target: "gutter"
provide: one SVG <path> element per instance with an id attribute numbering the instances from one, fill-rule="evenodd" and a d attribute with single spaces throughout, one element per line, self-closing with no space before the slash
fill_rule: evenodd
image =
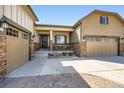
<path id="1" fill-rule="evenodd" d="M 33 10 L 30 5 L 27 5 L 27 6 L 32 13 L 36 19 L 36 21 L 39 21 L 38 17 L 36 16 Z"/>

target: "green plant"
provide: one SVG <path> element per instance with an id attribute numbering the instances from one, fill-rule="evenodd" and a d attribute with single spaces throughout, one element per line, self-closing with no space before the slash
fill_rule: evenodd
<path id="1" fill-rule="evenodd" d="M 65 56 L 68 54 L 65 52 L 62 53 L 64 57 Z"/>
<path id="2" fill-rule="evenodd" d="M 71 52 L 69 52 L 69 56 L 73 56 L 73 53 Z"/>

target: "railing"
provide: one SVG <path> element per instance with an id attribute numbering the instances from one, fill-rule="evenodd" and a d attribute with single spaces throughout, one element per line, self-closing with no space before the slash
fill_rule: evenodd
<path id="1" fill-rule="evenodd" d="M 57 44 L 53 45 L 53 50 L 56 51 L 73 51 L 73 46 L 69 44 L 59 45 L 55 45 Z"/>

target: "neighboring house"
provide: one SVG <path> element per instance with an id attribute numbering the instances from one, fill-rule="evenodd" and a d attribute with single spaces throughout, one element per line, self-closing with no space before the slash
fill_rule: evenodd
<path id="1" fill-rule="evenodd" d="M 111 56 L 124 55 L 124 47 L 123 43 L 124 39 L 124 20 L 119 14 L 111 12 L 102 11 L 98 10 L 95 10 L 80 20 L 73 26 L 69 26 L 51 25 L 39 24 L 35 24 L 35 28 L 37 41 L 37 46 L 39 46 L 39 48 L 48 48 L 52 51 L 57 50 L 72 50 L 72 47 L 76 55 L 84 57 L 91 56 Z M 39 41 L 38 39 L 39 37 Z"/>
<path id="2" fill-rule="evenodd" d="M 0 60 L 5 61 L 6 59 L 7 63 L 7 67 L 8 71 L 9 72 L 24 64 L 26 62 L 31 59 L 31 36 L 34 32 L 33 26 L 34 28 L 34 22 L 37 21 L 38 21 L 38 19 L 32 10 L 30 6 L 26 5 L 0 5 L 0 16 L 1 22 L 3 21 L 2 25 L 1 26 L 0 30 L 5 29 L 2 31 L 0 31 L 0 46 L 1 44 L 0 51 L 1 49 L 0 56 Z M 6 27 L 2 27 L 4 22 L 5 22 Z M 2 51 L 3 45 L 5 49 L 3 49 Z M 4 58 L 3 56 L 4 54 Z"/>

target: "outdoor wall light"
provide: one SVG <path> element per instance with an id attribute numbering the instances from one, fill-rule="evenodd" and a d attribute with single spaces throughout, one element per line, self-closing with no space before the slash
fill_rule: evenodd
<path id="1" fill-rule="evenodd" d="M 0 23 L 0 27 L 4 29 L 8 28 L 9 25 L 8 24 L 6 21 L 6 18 L 4 16 L 2 19 L 1 17 Z"/>

